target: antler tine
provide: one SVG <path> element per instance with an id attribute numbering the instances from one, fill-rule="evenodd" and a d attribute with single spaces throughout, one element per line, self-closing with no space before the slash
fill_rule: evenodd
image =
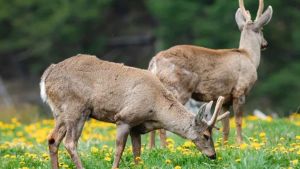
<path id="1" fill-rule="evenodd" d="M 247 21 L 251 20 L 251 17 L 250 12 L 245 9 L 244 2 L 243 0 L 239 0 L 239 6 L 242 11 L 243 16 L 246 18 L 246 22 Z"/>
<path id="2" fill-rule="evenodd" d="M 264 7 L 264 1 L 263 0 L 259 0 L 259 5 L 256 17 L 255 21 L 258 20 L 261 15 L 262 15 Z"/>
<path id="3" fill-rule="evenodd" d="M 217 117 L 219 113 L 220 112 L 224 101 L 224 97 L 222 96 L 220 96 L 217 101 L 216 107 L 215 108 L 214 113 L 212 117 L 208 123 L 207 122 L 208 126 L 213 127 L 217 120 Z"/>
<path id="4" fill-rule="evenodd" d="M 219 116 L 218 115 L 217 121 L 219 121 L 227 117 L 227 115 L 228 117 L 230 113 L 231 112 L 227 111 L 226 112 Z"/>

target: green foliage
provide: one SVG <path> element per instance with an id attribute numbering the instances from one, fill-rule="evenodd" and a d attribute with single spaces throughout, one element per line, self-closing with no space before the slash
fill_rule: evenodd
<path id="1" fill-rule="evenodd" d="M 0 44 L 0 53 L 3 55 L 16 55 L 17 59 L 21 60 L 25 59 L 25 64 L 29 64 L 30 70 L 34 73 L 38 72 L 50 62 L 57 61 L 64 55 L 70 56 L 82 52 L 97 53 L 103 46 L 105 37 L 101 31 L 101 26 L 103 25 L 104 17 L 111 0 L 103 0 L 99 1 L 95 0 L 91 1 L 74 0 L 58 1 L 60 0 L 46 1 L 34 0 L 22 1 L 18 0 L 10 1 L 0 0 L 0 29 L 1 35 Z"/>
<path id="2" fill-rule="evenodd" d="M 131 1 L 109 0 L 93 0 L 89 1 L 77 0 L 54 0 L 50 1 L 36 0 L 14 0 L 10 1 L 0 0 L 0 72 L 21 72 L 26 71 L 24 75 L 38 75 L 52 62 L 57 62 L 67 57 L 80 53 L 88 53 L 100 56 L 104 53 L 110 54 L 103 58 L 118 61 L 130 61 L 138 65 L 130 64 L 139 67 L 145 67 L 146 59 L 150 60 L 149 54 L 131 59 L 130 54 L 134 55 L 142 47 L 133 45 L 129 51 L 120 47 L 123 58 L 116 54 L 115 49 L 110 49 L 108 39 L 117 35 L 126 35 L 137 34 L 141 32 L 154 32 L 159 43 L 155 46 L 157 50 L 162 50 L 177 44 L 192 44 L 212 48 L 238 48 L 240 33 L 237 27 L 234 18 L 238 5 L 238 1 L 206 0 L 201 1 L 197 0 L 166 0 L 162 1 L 152 0 L 147 0 L 135 2 Z M 300 13 L 298 8 L 300 1 L 265 0 L 265 6 L 272 5 L 274 11 L 272 20 L 264 29 L 264 35 L 269 44 L 269 49 L 262 53 L 262 58 L 258 73 L 259 80 L 246 104 L 255 109 L 259 105 L 275 110 L 295 111 L 300 102 L 298 81 L 300 72 L 292 62 L 299 62 L 300 44 Z M 258 5 L 258 1 L 245 0 L 246 8 L 250 10 L 253 18 L 255 18 Z M 13 63 L 14 67 L 10 67 L 7 63 Z M 288 87 L 288 92 L 283 88 Z M 268 104 L 261 100 L 267 100 Z"/>
<path id="3" fill-rule="evenodd" d="M 295 111 L 300 104 L 299 74 L 300 74 L 299 64 L 292 64 L 293 61 L 299 62 L 299 56 L 300 22 L 300 13 L 296 6 L 300 5 L 300 1 L 289 1 L 271 0 L 265 2 L 265 6 L 272 5 L 274 12 L 272 20 L 264 29 L 264 35 L 269 43 L 269 48 L 262 52 L 261 64 L 258 71 L 259 79 L 258 83 L 252 91 L 251 96 L 248 100 L 249 107 L 263 109 L 276 110 Z M 192 0 L 188 1 L 172 0 L 164 0 L 162 3 L 154 0 L 149 0 L 147 4 L 150 11 L 158 21 L 160 26 L 157 29 L 157 36 L 162 40 L 161 50 L 177 44 L 193 44 L 211 48 L 238 48 L 240 33 L 236 25 L 234 16 L 238 6 L 238 1 L 202 1 Z M 258 6 L 258 1 L 249 1 L 245 0 L 245 7 L 251 11 L 252 19 L 256 17 L 256 13 Z M 268 103 L 265 103 L 266 99 Z"/>
<path id="4" fill-rule="evenodd" d="M 142 169 L 146 168 L 157 169 L 174 169 L 175 167 L 185 169 L 201 169 L 212 168 L 221 169 L 225 168 L 244 169 L 269 168 L 300 168 L 300 163 L 299 159 L 300 155 L 299 115 L 295 114 L 289 118 L 295 120 L 281 119 L 277 119 L 272 121 L 250 120 L 244 119 L 244 138 L 245 142 L 240 146 L 236 145 L 234 141 L 235 135 L 233 130 L 231 130 L 229 143 L 226 145 L 222 145 L 222 132 L 214 131 L 215 148 L 217 155 L 217 160 L 211 160 L 202 155 L 193 143 L 181 138 L 174 134 L 170 134 L 168 140 L 169 144 L 168 148 L 159 148 L 148 150 L 148 139 L 146 134 L 142 138 L 142 149 L 141 158 L 142 162 L 138 165 L 134 165 L 132 152 L 129 139 L 120 163 L 120 168 L 133 168 Z M 46 137 L 54 125 L 53 120 L 49 126 L 49 122 L 39 122 L 28 125 L 20 124 L 15 121 L 15 123 L 0 123 L 0 168 L 6 168 L 10 169 L 26 167 L 35 169 L 46 168 L 50 168 L 50 162 Z M 107 127 L 100 125 L 95 125 L 99 122 L 88 121 L 78 145 L 78 151 L 84 167 L 88 169 L 101 168 L 110 168 L 113 162 L 115 139 L 110 133 L 115 133 L 115 127 L 111 125 Z M 60 168 L 75 168 L 74 164 L 62 143 L 59 150 L 59 162 Z M 41 142 L 36 142 L 31 136 L 44 140 Z M 91 137 L 96 135 L 102 135 L 101 139 Z M 85 141 L 81 140 L 85 135 L 89 139 Z M 30 133 L 31 130 L 41 133 L 40 134 Z M 90 130 L 89 132 L 85 133 L 86 130 Z M 96 126 L 90 125 L 92 123 Z"/>
<path id="5" fill-rule="evenodd" d="M 268 97 L 271 98 L 274 103 L 271 105 L 262 105 L 260 106 L 266 107 L 270 107 L 274 110 L 284 110 L 292 112 L 292 111 L 296 111 L 296 108 L 300 106 L 300 99 L 299 101 L 300 95 L 300 75 L 299 77 L 300 69 L 300 62 L 295 62 L 297 63 L 292 63 L 287 67 L 286 67 L 281 70 L 276 71 L 269 77 L 263 81 L 260 82 L 256 87 L 255 94 L 254 92 L 255 97 L 259 98 L 258 101 L 264 104 L 263 100 Z M 258 104 L 260 103 L 254 102 Z M 264 103 L 267 104 L 269 103 Z"/>

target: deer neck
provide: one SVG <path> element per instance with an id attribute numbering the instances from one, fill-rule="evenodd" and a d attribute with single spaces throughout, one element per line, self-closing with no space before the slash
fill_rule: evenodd
<path id="1" fill-rule="evenodd" d="M 176 103 L 170 103 L 169 105 L 165 107 L 160 111 L 158 112 L 157 116 L 158 120 L 161 124 L 162 128 L 163 128 L 176 134 L 180 135 L 181 137 L 193 140 L 196 138 L 196 134 L 193 129 L 194 119 L 195 119 L 195 115 L 187 111 L 182 105 Z"/>
<path id="2" fill-rule="evenodd" d="M 248 52 L 253 63 L 256 67 L 257 69 L 260 63 L 261 51 L 261 46 L 259 42 L 259 39 L 254 35 L 253 35 L 246 31 L 242 31 L 241 36 L 239 47 L 239 49 L 243 49 L 247 51 Z"/>

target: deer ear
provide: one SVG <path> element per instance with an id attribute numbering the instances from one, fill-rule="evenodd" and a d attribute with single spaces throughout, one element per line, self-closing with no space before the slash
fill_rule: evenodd
<path id="1" fill-rule="evenodd" d="M 207 103 L 204 103 L 200 108 L 197 114 L 196 113 L 195 122 L 197 124 L 201 123 L 204 116 L 205 110 Z"/>
<path id="2" fill-rule="evenodd" d="M 271 18 L 272 18 L 273 10 L 271 6 L 269 6 L 267 10 L 256 20 L 258 21 L 255 21 L 254 26 L 255 24 L 255 29 L 259 29 L 270 22 Z"/>
<path id="3" fill-rule="evenodd" d="M 237 11 L 236 10 L 235 19 L 237 24 L 240 31 L 242 31 L 244 26 L 246 22 L 246 20 L 242 13 L 242 11 L 239 7 Z"/>

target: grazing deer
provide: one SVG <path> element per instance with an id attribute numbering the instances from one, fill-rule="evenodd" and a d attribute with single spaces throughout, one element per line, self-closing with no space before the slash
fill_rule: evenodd
<path id="1" fill-rule="evenodd" d="M 212 117 L 209 121 L 206 117 L 210 111 L 212 102 L 202 107 L 197 116 L 187 111 L 163 85 L 158 78 L 148 71 L 129 67 L 123 65 L 100 60 L 94 56 L 81 54 L 65 60 L 48 68 L 42 76 L 40 85 L 41 89 L 41 96 L 44 101 L 48 103 L 53 112 L 56 123 L 54 128 L 48 138 L 48 143 L 52 168 L 58 168 L 58 149 L 60 142 L 64 139 L 63 143 L 71 157 L 77 168 L 83 168 L 81 161 L 77 152 L 77 144 L 85 122 L 90 117 L 102 121 L 116 123 L 117 127 L 116 146 L 115 156 L 113 164 L 113 168 L 117 168 L 119 164 L 128 136 L 130 133 L 132 144 L 133 152 L 135 159 L 140 156 L 141 148 L 141 134 L 157 129 L 166 129 L 192 141 L 203 154 L 211 158 L 216 158 L 216 155 L 212 138 L 212 130 L 217 120 L 223 119 L 229 112 L 216 118 L 221 108 L 224 100 L 223 96 L 219 98 L 214 112 Z"/>
<path id="2" fill-rule="evenodd" d="M 248 93 L 257 79 L 257 71 L 260 61 L 261 49 L 267 48 L 267 42 L 263 36 L 262 29 L 271 19 L 273 11 L 271 5 L 262 15 L 263 9 L 263 0 L 259 0 L 259 6 L 256 19 L 252 22 L 250 13 L 245 9 L 243 0 L 239 0 L 239 8 L 236 13 L 235 17 L 237 25 L 241 32 L 240 43 L 238 49 L 209 49 L 201 47 L 188 45 L 179 45 L 158 53 L 150 62 L 148 70 L 155 74 L 167 88 L 183 105 L 187 102 L 189 98 L 204 102 L 212 100 L 216 100 L 219 96 L 225 96 L 225 101 L 224 110 L 228 110 L 232 104 L 235 114 L 237 133 L 237 142 L 242 143 L 242 107 L 245 102 L 245 97 Z M 223 119 L 223 137 L 224 141 L 228 141 L 229 129 L 229 118 Z M 151 134 L 150 147 L 154 147 L 154 130 Z M 165 133 L 161 133 L 161 142 L 165 145 Z"/>

